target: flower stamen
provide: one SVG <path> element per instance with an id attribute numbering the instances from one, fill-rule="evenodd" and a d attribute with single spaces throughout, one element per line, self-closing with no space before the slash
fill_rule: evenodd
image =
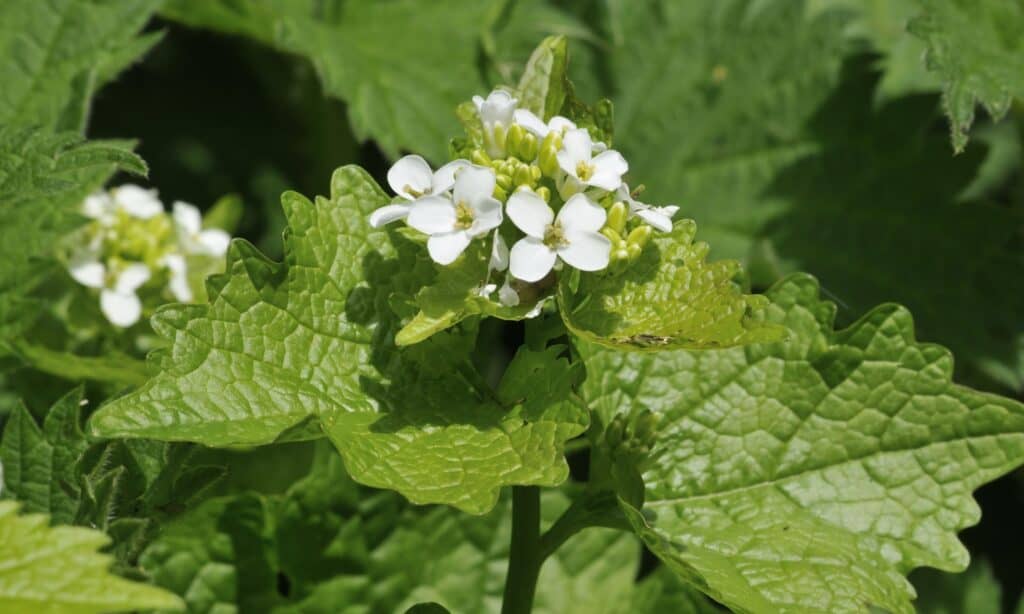
<path id="1" fill-rule="evenodd" d="M 576 175 L 579 180 L 584 181 L 588 181 L 593 175 L 595 168 L 593 164 L 584 160 L 582 160 L 577 163 L 576 170 Z"/>
<path id="2" fill-rule="evenodd" d="M 544 233 L 543 243 L 553 250 L 561 249 L 569 245 L 569 243 L 560 224 L 556 222 L 547 226 Z"/>
<path id="3" fill-rule="evenodd" d="M 456 215 L 455 228 L 462 230 L 466 230 L 472 227 L 475 218 L 475 214 L 472 208 L 464 201 L 461 201 L 456 204 Z"/>

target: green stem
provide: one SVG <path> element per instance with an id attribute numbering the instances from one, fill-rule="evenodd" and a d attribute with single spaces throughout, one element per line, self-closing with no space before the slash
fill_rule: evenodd
<path id="1" fill-rule="evenodd" d="M 532 607 L 540 568 L 543 561 L 540 550 L 540 492 L 537 486 L 513 486 L 513 510 L 509 565 L 502 606 L 502 614 L 530 614 Z"/>

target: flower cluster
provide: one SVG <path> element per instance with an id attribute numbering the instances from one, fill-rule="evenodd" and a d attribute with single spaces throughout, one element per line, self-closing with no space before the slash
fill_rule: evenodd
<path id="1" fill-rule="evenodd" d="M 473 100 L 482 132 L 468 158 L 451 161 L 434 172 L 421 156 L 407 155 L 395 163 L 386 176 L 396 201 L 373 212 L 369 221 L 374 228 L 399 220 L 427 236 L 429 256 L 440 265 L 452 265 L 475 239 L 492 240 L 491 272 L 506 273 L 505 283 L 498 292 L 498 301 L 507 307 L 519 304 L 519 287 L 540 282 L 564 266 L 590 272 L 635 261 L 655 230 L 669 233 L 677 206 L 656 207 L 637 201 L 622 179 L 630 167 L 624 157 L 563 116 L 555 116 L 546 122 L 527 109 L 517 108 L 518 100 L 505 90 L 495 90 L 485 99 L 476 95 Z M 481 296 L 499 289 L 495 284 L 484 284 Z"/>
<path id="2" fill-rule="evenodd" d="M 84 286 L 98 290 L 101 310 L 107 319 L 116 327 L 130 327 L 140 319 L 144 305 L 138 294 L 143 290 L 152 290 L 159 294 L 167 293 L 177 301 L 190 302 L 194 297 L 188 274 L 190 258 L 194 256 L 220 258 L 226 253 L 231 236 L 221 229 L 202 229 L 202 216 L 195 206 L 180 201 L 173 203 L 171 216 L 167 214 L 155 190 L 147 190 L 135 185 L 128 184 L 95 193 L 86 198 L 81 207 L 81 213 L 92 221 L 69 238 L 67 267 L 71 277 Z"/>

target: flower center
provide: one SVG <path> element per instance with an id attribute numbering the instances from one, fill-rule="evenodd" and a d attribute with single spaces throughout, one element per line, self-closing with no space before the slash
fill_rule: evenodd
<path id="1" fill-rule="evenodd" d="M 404 188 L 405 192 L 417 199 L 421 197 L 425 194 L 425 191 L 420 191 L 416 189 L 409 185 L 405 185 Z"/>
<path id="2" fill-rule="evenodd" d="M 554 250 L 566 247 L 569 243 L 560 224 L 556 222 L 547 226 L 544 233 L 543 242 L 545 245 Z"/>
<path id="3" fill-rule="evenodd" d="M 594 165 L 588 161 L 582 161 L 582 160 L 577 163 L 576 170 L 576 175 L 579 180 L 586 181 L 590 179 L 594 172 Z"/>
<path id="4" fill-rule="evenodd" d="M 469 229 L 473 224 L 475 216 L 473 209 L 464 201 L 460 201 L 456 206 L 456 213 L 455 228 L 463 230 Z"/>

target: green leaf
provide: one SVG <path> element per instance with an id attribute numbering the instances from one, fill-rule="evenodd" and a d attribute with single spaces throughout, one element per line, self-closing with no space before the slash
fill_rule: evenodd
<path id="1" fill-rule="evenodd" d="M 79 388 L 62 397 L 47 413 L 42 430 L 23 405 L 15 409 L 6 423 L 0 443 L 0 463 L 3 467 L 3 491 L 10 494 L 23 503 L 26 512 L 49 514 L 55 524 L 71 524 L 77 516 L 80 493 L 76 464 L 89 445 L 80 426 L 80 405 L 84 392 Z"/>
<path id="2" fill-rule="evenodd" d="M 925 46 L 923 41 L 907 32 L 907 25 L 920 11 L 917 0 L 814 0 L 806 3 L 812 15 L 819 11 L 834 10 L 846 12 L 853 15 L 844 32 L 853 41 L 867 43 L 871 50 L 881 55 L 876 64 L 884 73 L 877 89 L 876 100 L 887 101 L 911 94 L 938 92 L 941 88 L 941 81 L 937 75 L 927 69 L 923 60 Z"/>
<path id="3" fill-rule="evenodd" d="M 68 614 L 131 611 L 139 609 L 155 609 L 184 610 L 184 604 L 177 596 L 156 588 L 130 582 L 109 574 L 106 570 L 110 562 L 110 556 L 97 553 L 110 539 L 98 531 L 74 527 L 49 527 L 44 515 L 17 516 L 17 503 L 0 501 L 0 541 L 4 546 L 0 551 L 0 609 L 11 614 L 25 614 L 42 611 Z"/>
<path id="4" fill-rule="evenodd" d="M 468 247 L 459 260 L 448 266 L 433 265 L 437 272 L 435 281 L 418 292 L 414 301 L 420 311 L 396 334 L 395 343 L 400 346 L 416 344 L 474 315 L 486 315 L 506 320 L 520 320 L 529 316 L 539 302 L 548 298 L 549 294 L 537 296 L 520 296 L 521 303 L 513 307 L 506 307 L 489 297 L 481 296 L 479 291 L 488 283 L 496 284 L 502 276 L 489 270 L 491 249 L 489 241 L 476 241 Z"/>
<path id="5" fill-rule="evenodd" d="M 285 51 L 307 57 L 317 70 L 326 94 L 346 101 L 354 133 L 361 142 L 372 138 L 390 159 L 412 150 L 437 163 L 446 160 L 448 139 L 459 132 L 453 108 L 475 94 L 486 94 L 493 84 L 485 80 L 481 64 L 487 57 L 501 62 L 498 73 L 504 81 L 506 52 L 526 45 L 523 54 L 510 63 L 518 67 L 539 39 L 552 32 L 582 35 L 585 31 L 578 23 L 542 2 L 522 2 L 513 7 L 508 30 L 496 34 L 490 30 L 503 25 L 500 19 L 508 4 L 505 0 L 480 1 L 440 0 L 427 4 L 415 0 L 326 2 L 263 0 L 175 0 L 163 9 L 164 15 L 187 24 L 251 36 Z"/>
<path id="6" fill-rule="evenodd" d="M 318 421 L 339 450 L 354 478 L 367 485 L 395 489 L 417 503 L 447 503 L 478 514 L 494 506 L 501 486 L 509 484 L 558 484 L 568 476 L 561 445 L 587 427 L 586 413 L 557 406 L 530 416 L 496 404 L 467 360 L 475 332 L 467 327 L 403 350 L 393 344 L 401 322 L 389 307 L 395 295 L 410 296 L 431 280 L 432 271 L 422 250 L 396 233 L 370 229 L 366 216 L 390 200 L 363 170 L 347 166 L 334 173 L 331 197 L 310 201 L 292 192 L 282 198 L 288 221 L 285 264 L 271 263 L 245 242 L 235 241 L 229 253 L 228 274 L 210 280 L 210 305 L 164 307 L 153 319 L 154 328 L 173 345 L 153 356 L 162 372 L 138 390 L 103 407 L 91 418 L 91 429 L 100 436 L 194 441 L 213 446 L 266 444 L 305 424 Z"/>
<path id="7" fill-rule="evenodd" d="M 486 516 L 468 517 L 444 507 L 418 508 L 407 505 L 393 494 L 360 488 L 342 471 L 337 457 L 328 451 L 320 457 L 312 474 L 280 498 L 258 499 L 249 495 L 212 500 L 178 519 L 144 554 L 142 565 L 157 583 L 184 596 L 193 612 L 214 612 L 236 607 L 245 612 L 246 598 L 262 599 L 263 611 L 315 613 L 356 612 L 401 612 L 419 603 L 433 602 L 457 614 L 498 612 L 506 570 L 511 511 L 507 500 Z M 631 534 L 607 529 L 589 529 L 571 538 L 542 568 L 534 611 L 540 614 L 579 611 L 602 613 L 621 612 L 631 601 L 640 555 L 638 542 Z M 543 524 L 548 527 L 569 503 L 562 493 L 550 490 L 544 496 Z M 286 596 L 271 597 L 273 583 L 266 582 L 269 573 L 287 584 Z M 242 560 L 238 549 L 247 541 L 256 547 Z M 248 596 L 241 587 L 253 586 Z M 250 525 L 244 532 L 239 525 L 244 522 Z M 251 509 L 239 514 L 239 506 Z"/>
<path id="8" fill-rule="evenodd" d="M 709 249 L 706 243 L 694 243 L 696 225 L 690 220 L 677 221 L 672 234 L 654 239 L 645 249 L 640 258 L 624 272 L 582 275 L 574 291 L 570 277 L 564 277 L 559 287 L 560 309 L 565 322 L 572 332 L 591 341 L 622 349 L 649 349 L 653 350 L 721 348 L 780 339 L 785 329 L 756 319 L 756 313 L 766 305 L 765 297 L 742 294 L 734 280 L 741 269 L 735 261 L 704 262 Z"/>
<path id="9" fill-rule="evenodd" d="M 967 144 L 969 130 L 974 120 L 975 107 L 980 103 L 994 120 L 999 120 L 1006 114 L 1013 99 L 1024 99 L 1024 23 L 1024 5 L 1018 0 L 917 0 L 924 12 L 910 23 L 909 30 L 927 44 L 926 60 L 928 68 L 938 73 L 943 81 L 943 105 L 951 124 L 952 143 L 955 151 L 961 152 Z"/>
<path id="10" fill-rule="evenodd" d="M 5 2 L 0 8 L 0 82 L 5 83 L 0 96 L 0 125 L 34 126 L 51 130 L 82 130 L 87 117 L 90 97 L 107 81 L 157 41 L 154 36 L 135 38 L 158 4 L 159 0 L 118 0 L 103 2 L 84 0 L 59 0 L 54 2 Z"/>
<path id="11" fill-rule="evenodd" d="M 540 43 L 529 59 L 517 87 L 519 107 L 529 110 L 546 122 L 561 111 L 566 98 L 565 83 L 568 78 L 567 69 L 568 55 L 566 38 L 562 36 L 551 36 Z"/>
<path id="12" fill-rule="evenodd" d="M 642 0 L 618 3 L 612 30 L 621 34 L 607 56 L 613 81 L 617 146 L 630 162 L 631 185 L 646 184 L 643 201 L 663 205 L 678 204 L 681 216 L 699 221 L 703 239 L 713 246 L 715 258 L 745 258 L 758 229 L 775 214 L 780 205 L 763 194 L 779 170 L 819 149 L 804 125 L 836 84 L 846 44 L 842 35 L 847 19 L 835 10 L 811 19 L 804 16 L 804 1 L 767 2 L 751 0 L 694 0 L 670 3 Z"/>
<path id="13" fill-rule="evenodd" d="M 676 614 L 721 614 L 722 610 L 691 586 L 681 580 L 666 567 L 662 566 L 638 583 L 633 593 L 629 611 L 638 614 L 659 614 L 669 612 Z"/>
<path id="14" fill-rule="evenodd" d="M 935 127 L 940 120 L 935 97 L 912 97 L 873 106 L 878 75 L 864 61 L 849 63 L 841 86 L 820 110 L 809 128 L 822 145 L 821 155 L 794 164 L 780 174 L 768 194 L 786 208 L 764 231 L 779 255 L 778 269 L 783 273 L 805 270 L 822 280 L 823 287 L 841 303 L 840 321 L 844 326 L 860 313 L 883 301 L 898 301 L 914 312 L 920 338 L 948 345 L 960 361 L 958 375 L 982 373 L 989 380 L 1015 390 L 1024 385 L 1024 321 L 1017 315 L 1024 312 L 1024 264 L 1015 231 L 1022 219 L 1018 211 L 984 202 L 963 203 L 957 198 L 976 181 L 983 151 L 973 146 L 960 156 L 950 156 L 944 133 Z"/>
<path id="15" fill-rule="evenodd" d="M 717 600 L 741 612 L 862 612 L 866 604 L 896 612 L 911 612 L 912 590 L 902 575 L 921 565 L 959 571 L 967 566 L 968 554 L 955 533 L 979 520 L 979 509 L 970 492 L 1024 462 L 1024 405 L 951 383 L 952 356 L 942 347 L 915 342 L 910 313 L 895 304 L 877 307 L 844 331 L 833 331 L 834 306 L 818 298 L 818 284 L 808 276 L 793 276 L 773 287 L 764 319 L 784 325 L 792 332 L 784 342 L 713 352 L 617 353 L 584 342 L 580 347 L 589 374 L 583 393 L 605 424 L 614 415 L 638 405 L 661 415 L 644 472 L 645 498 L 642 510 L 623 506 L 646 545 L 681 576 Z"/>

